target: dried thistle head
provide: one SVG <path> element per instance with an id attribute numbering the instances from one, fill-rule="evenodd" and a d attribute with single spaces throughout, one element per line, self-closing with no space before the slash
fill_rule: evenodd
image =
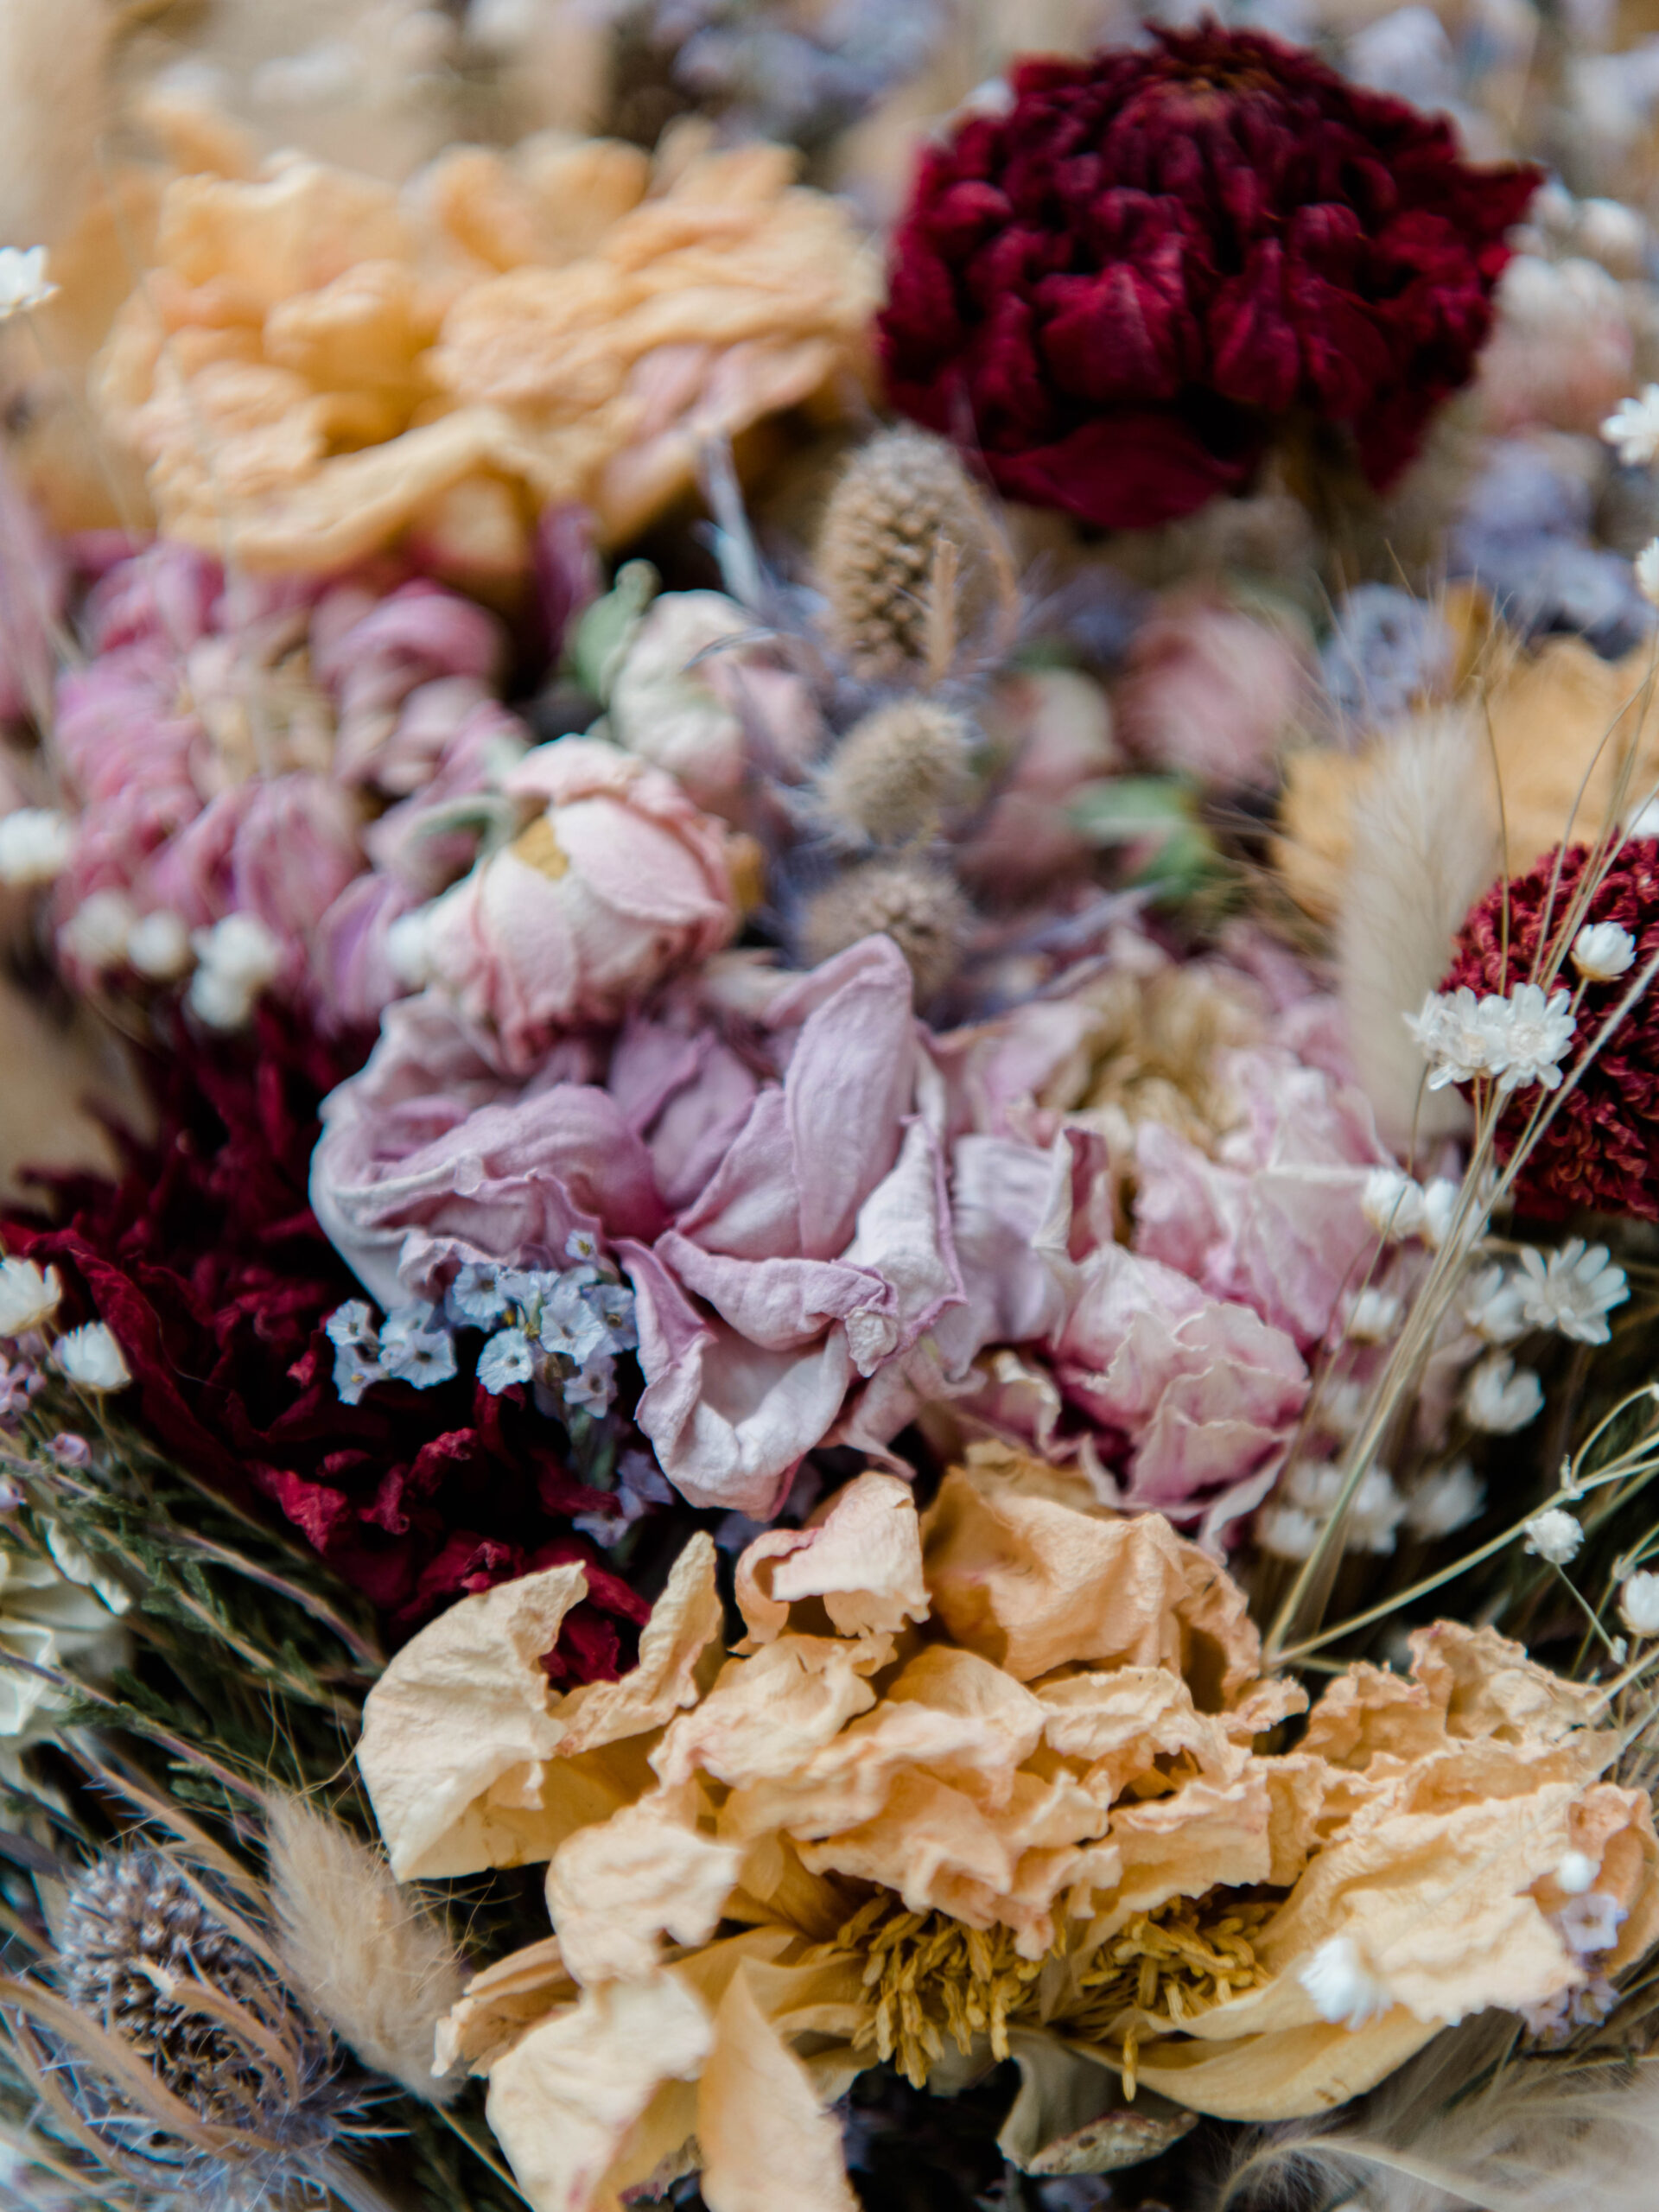
<path id="1" fill-rule="evenodd" d="M 938 833 L 944 818 L 969 798 L 972 791 L 971 734 L 964 719 L 925 697 L 911 696 L 893 702 L 865 716 L 842 739 L 817 779 L 817 812 L 834 841 L 850 847 L 896 846 L 927 839 Z"/>
<path id="2" fill-rule="evenodd" d="M 382 1854 L 337 1822 L 295 1797 L 273 1798 L 267 1809 L 270 1885 L 283 1964 L 289 1979 L 360 2060 L 426 2101 L 445 2101 L 456 2086 L 433 2079 L 435 2026 L 461 1996 L 465 1976 L 447 1928 L 394 1880 Z"/>
<path id="3" fill-rule="evenodd" d="M 141 1846 L 109 1853 L 88 1867 L 69 1889 L 58 1931 L 57 1993 L 31 1992 L 9 2023 L 15 2049 L 62 2126 L 143 2201 L 187 2201 L 222 2212 L 294 2204 L 329 2187 L 365 2208 L 379 2203 L 378 2193 L 334 2152 L 352 2101 L 337 2080 L 338 2050 L 327 2030 L 303 2010 L 286 1985 L 261 1931 L 203 1880 L 162 1851 Z"/>
<path id="4" fill-rule="evenodd" d="M 972 909 L 951 874 L 937 863 L 918 855 L 869 860 L 845 871 L 808 899 L 802 915 L 799 933 L 803 957 L 812 966 L 868 937 L 884 933 L 893 940 L 911 969 L 917 1000 L 925 1005 L 950 980 L 962 956 L 972 922 Z"/>
<path id="5" fill-rule="evenodd" d="M 904 429 L 880 434 L 855 452 L 827 504 L 815 550 L 815 579 L 827 603 L 829 634 L 861 679 L 887 681 L 946 674 L 963 645 L 998 631 L 1002 646 L 1011 641 L 1018 596 L 1006 547 L 988 507 L 948 442 L 921 432 Z"/>

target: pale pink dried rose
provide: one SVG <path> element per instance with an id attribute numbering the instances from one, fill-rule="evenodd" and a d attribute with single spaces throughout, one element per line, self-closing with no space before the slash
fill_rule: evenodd
<path id="1" fill-rule="evenodd" d="M 1135 635 L 1127 673 L 1116 695 L 1119 730 L 1130 753 L 1151 766 L 1185 772 L 1211 782 L 1236 786 L 1268 779 L 1275 751 L 1304 717 L 1311 684 L 1311 655 L 1284 626 L 1259 618 L 1200 588 L 1185 588 L 1168 594 Z"/>
<path id="2" fill-rule="evenodd" d="M 614 1016 L 673 968 L 718 949 L 734 933 L 738 915 L 722 826 L 696 807 L 674 779 L 599 740 L 569 738 L 534 749 L 504 780 L 508 798 L 541 803 L 542 809 L 508 848 L 486 858 L 431 910 L 425 941 L 431 972 L 470 1020 L 488 1029 L 507 1071 L 526 1074 L 560 1027 Z"/>

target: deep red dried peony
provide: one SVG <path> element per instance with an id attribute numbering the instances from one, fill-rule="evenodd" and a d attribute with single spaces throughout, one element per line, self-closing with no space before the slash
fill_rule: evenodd
<path id="1" fill-rule="evenodd" d="M 1637 1001 L 1572 1091 L 1566 1093 L 1516 1182 L 1516 1204 L 1522 1211 L 1551 1217 L 1578 1208 L 1659 1219 L 1659 995 L 1650 989 Z M 1590 849 L 1580 844 L 1565 851 L 1552 898 L 1554 854 L 1545 856 L 1529 873 L 1491 889 L 1467 916 L 1443 988 L 1500 993 L 1529 979 L 1541 931 L 1556 939 L 1582 877 Z M 1588 922 L 1615 922 L 1633 935 L 1636 960 L 1624 977 L 1586 985 L 1579 1003 L 1573 1064 L 1627 993 L 1645 963 L 1659 952 L 1659 840 L 1643 838 L 1624 846 L 1589 900 Z M 1539 1100 L 1536 1090 L 1521 1094 L 1498 1128 L 1498 1154 L 1504 1159 Z M 1569 963 L 1563 969 L 1561 985 L 1576 988 L 1579 980 Z"/>
<path id="2" fill-rule="evenodd" d="M 1190 31 L 1158 30 L 1147 48 L 1108 49 L 1090 61 L 1031 60 L 1015 71 L 1008 111 L 971 115 L 922 159 L 912 204 L 897 235 L 880 334 L 891 398 L 904 413 L 977 451 L 1003 492 L 1111 528 L 1154 525 L 1245 486 L 1274 427 L 1296 411 L 1350 429 L 1368 480 L 1384 486 L 1413 456 L 1438 404 L 1467 380 L 1489 327 L 1507 229 L 1519 219 L 1540 177 L 1531 168 L 1473 168 L 1459 160 L 1450 124 L 1345 81 L 1305 49 L 1211 23 Z"/>
<path id="3" fill-rule="evenodd" d="M 588 1569 L 590 1598 L 569 1614 L 549 1669 L 556 1680 L 609 1679 L 632 1657 L 634 1633 L 650 1609 L 569 1526 L 568 1516 L 613 1503 L 571 1475 L 551 1445 L 558 1432 L 508 1395 L 493 1399 L 464 1378 L 420 1394 L 404 1382 L 377 1385 L 355 1408 L 339 1402 L 323 1319 L 361 1289 L 320 1231 L 305 1196 L 319 1101 L 362 1057 L 321 1040 L 268 1003 L 260 1008 L 255 1049 L 181 1032 L 151 1071 L 160 1121 L 154 1143 L 124 1145 L 129 1164 L 118 1184 L 92 1175 L 52 1179 L 58 1227 L 23 1216 L 0 1217 L 5 1249 L 56 1262 L 85 1312 L 105 1319 L 122 1343 L 137 1388 L 121 1406 L 199 1478 L 245 1501 L 250 1484 L 296 1525 L 332 1566 L 403 1631 L 454 1598 L 545 1565 L 581 1557 Z"/>

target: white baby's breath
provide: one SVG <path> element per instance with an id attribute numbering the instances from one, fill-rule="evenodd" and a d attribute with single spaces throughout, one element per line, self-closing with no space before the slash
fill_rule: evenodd
<path id="1" fill-rule="evenodd" d="M 1370 1287 L 1351 1296 L 1345 1305 L 1345 1324 L 1347 1337 L 1360 1344 L 1380 1344 L 1389 1339 L 1397 1332 L 1404 1308 L 1399 1297 L 1376 1287 Z"/>
<path id="2" fill-rule="evenodd" d="M 1368 1174 L 1361 1198 L 1361 1210 L 1369 1224 L 1390 1241 L 1401 1241 L 1415 1236 L 1422 1226 L 1424 1192 L 1414 1179 L 1396 1170 L 1384 1167 L 1374 1169 Z"/>
<path id="3" fill-rule="evenodd" d="M 1515 1275 L 1501 1265 L 1495 1264 L 1471 1275 L 1465 1282 L 1460 1299 L 1460 1310 L 1468 1326 L 1490 1344 L 1500 1345 L 1512 1342 L 1525 1333 L 1528 1324 L 1522 1310 L 1520 1287 Z"/>
<path id="4" fill-rule="evenodd" d="M 1412 1534 L 1426 1541 L 1436 1541 L 1452 1534 L 1479 1516 L 1484 1509 L 1485 1491 L 1467 1460 L 1460 1459 L 1431 1477 L 1407 1501 L 1404 1523 Z"/>
<path id="5" fill-rule="evenodd" d="M 193 957 L 189 930 L 182 917 L 168 909 L 158 909 L 137 919 L 128 931 L 126 948 L 128 963 L 137 974 L 155 982 L 172 982 L 189 969 Z"/>
<path id="6" fill-rule="evenodd" d="M 137 918 L 130 900 L 124 893 L 111 888 L 92 892 L 70 915 L 59 931 L 59 946 L 70 958 L 97 972 L 120 967 L 126 960 L 129 935 Z"/>
<path id="7" fill-rule="evenodd" d="M 1323 2018 L 1356 2032 L 1388 2012 L 1395 2000 L 1383 1980 L 1368 1966 L 1353 1939 L 1344 1935 L 1329 1937 L 1297 1969 L 1297 1978 Z"/>
<path id="8" fill-rule="evenodd" d="M 1626 1579 L 1620 1593 L 1620 1614 L 1633 1634 L 1644 1637 L 1659 1634 L 1659 1573 L 1641 1570 Z"/>
<path id="9" fill-rule="evenodd" d="M 73 842 L 73 824 L 61 813 L 48 808 L 21 807 L 0 817 L 0 882 L 15 887 L 29 887 L 52 882 L 61 874 L 69 859 Z"/>
<path id="10" fill-rule="evenodd" d="M 1575 969 L 1587 982 L 1613 981 L 1628 971 L 1637 956 L 1633 935 L 1616 923 L 1607 922 L 1581 927 L 1573 941 L 1570 956 Z"/>
<path id="11" fill-rule="evenodd" d="M 1625 467 L 1645 467 L 1659 454 L 1659 385 L 1649 384 L 1638 397 L 1626 398 L 1599 424 L 1599 435 L 1616 450 L 1619 461 Z"/>
<path id="12" fill-rule="evenodd" d="M 1587 1246 L 1582 1238 L 1573 1238 L 1548 1256 L 1530 1248 L 1521 1254 L 1523 1275 L 1518 1285 L 1522 1310 L 1531 1326 L 1550 1329 L 1580 1343 L 1605 1344 L 1610 1338 L 1607 1312 L 1625 1300 L 1629 1294 L 1624 1271 L 1611 1262 L 1605 1246 Z"/>
<path id="13" fill-rule="evenodd" d="M 1582 1895 L 1592 1887 L 1599 1871 L 1599 1862 L 1583 1852 L 1575 1849 L 1567 1851 L 1556 1866 L 1554 1877 L 1557 1885 L 1567 1896 Z"/>
<path id="14" fill-rule="evenodd" d="M 1584 1541 L 1584 1529 L 1575 1517 L 1560 1508 L 1548 1508 L 1524 1523 L 1526 1534 L 1525 1550 L 1555 1566 L 1565 1566 L 1576 1556 Z"/>
<path id="15" fill-rule="evenodd" d="M 283 945 L 272 931 L 256 915 L 241 911 L 226 916 L 208 929 L 194 931 L 191 944 L 200 963 L 187 994 L 186 1004 L 206 1027 L 229 1032 L 246 1025 L 260 992 L 278 975 L 283 959 Z"/>

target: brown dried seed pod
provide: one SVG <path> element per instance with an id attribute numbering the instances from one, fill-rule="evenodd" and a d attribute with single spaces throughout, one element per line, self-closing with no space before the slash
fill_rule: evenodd
<path id="1" fill-rule="evenodd" d="M 973 917 L 969 904 L 949 871 L 918 855 L 868 861 L 849 870 L 814 895 L 804 908 L 800 933 L 802 951 L 808 963 L 814 966 L 868 936 L 885 933 L 893 941 L 911 969 L 917 999 L 925 1004 L 949 982 L 962 956 Z"/>
<path id="2" fill-rule="evenodd" d="M 831 836 L 848 845 L 896 846 L 936 835 L 944 817 L 972 793 L 971 734 L 963 718 L 921 697 L 902 698 L 867 715 L 846 734 L 820 774 L 817 789 L 818 810 Z"/>
<path id="3" fill-rule="evenodd" d="M 897 682 L 925 671 L 942 675 L 962 644 L 982 634 L 993 613 L 1014 597 L 1005 553 L 983 499 L 946 442 L 918 431 L 904 429 L 880 434 L 855 452 L 828 503 L 816 546 L 815 578 L 827 602 L 829 634 L 861 678 Z"/>

